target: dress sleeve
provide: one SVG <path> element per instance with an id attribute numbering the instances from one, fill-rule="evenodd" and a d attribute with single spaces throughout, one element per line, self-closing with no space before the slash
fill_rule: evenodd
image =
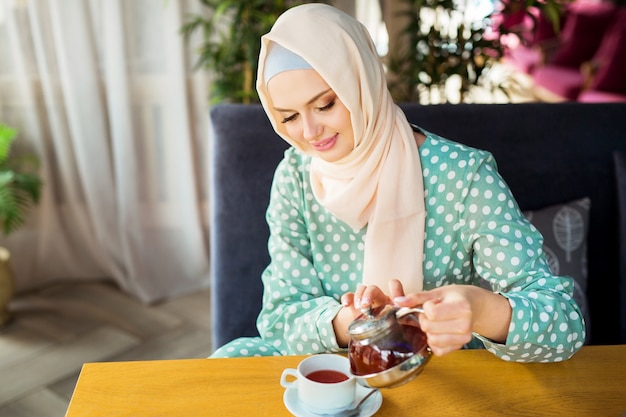
<path id="1" fill-rule="evenodd" d="M 538 230 L 524 217 L 507 185 L 498 172 L 494 157 L 487 152 L 478 151 L 477 165 L 473 172 L 467 194 L 461 207 L 463 240 L 466 245 L 466 250 L 471 251 L 477 280 L 485 279 L 494 291 L 507 298 L 512 308 L 512 316 L 506 344 L 499 344 L 481 336 L 476 335 L 492 353 L 505 360 L 524 362 L 550 362 L 568 359 L 583 345 L 585 338 L 585 328 L 581 310 L 573 298 L 574 282 L 572 278 L 556 276 L 551 273 L 542 248 L 543 238 Z"/>
<path id="2" fill-rule="evenodd" d="M 257 325 L 261 337 L 284 355 L 293 354 L 306 354 L 341 350 L 337 342 L 331 322 L 341 308 L 339 300 L 326 294 L 314 265 L 310 239 L 311 233 L 307 226 L 309 215 L 305 210 L 306 188 L 303 183 L 306 177 L 307 166 L 299 162 L 299 157 L 292 151 L 287 151 L 283 160 L 277 168 L 271 189 L 270 201 L 266 215 L 270 233 L 268 248 L 271 261 L 262 276 L 264 290 L 262 310 L 257 320 Z"/>

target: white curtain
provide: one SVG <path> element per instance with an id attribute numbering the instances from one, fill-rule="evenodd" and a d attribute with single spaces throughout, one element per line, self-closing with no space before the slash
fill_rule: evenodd
<path id="1" fill-rule="evenodd" d="M 30 214 L 26 225 L 11 236 L 0 238 L 0 245 L 9 248 L 18 291 L 39 288 L 55 281 L 110 279 L 143 302 L 153 302 L 207 287 L 209 274 L 207 209 L 208 115 L 206 73 L 192 70 L 194 59 L 193 45 L 187 46 L 179 31 L 188 13 L 201 13 L 196 0 L 0 0 L 0 121 L 18 129 L 18 148 L 26 148 L 37 154 L 41 162 L 40 173 L 45 183 L 42 200 Z"/>

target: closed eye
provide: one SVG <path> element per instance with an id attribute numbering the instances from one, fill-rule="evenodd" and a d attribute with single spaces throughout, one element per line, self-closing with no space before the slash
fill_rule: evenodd
<path id="1" fill-rule="evenodd" d="M 335 104 L 336 103 L 336 99 L 334 99 L 326 105 L 321 107 L 316 108 L 316 110 L 322 112 L 330 110 Z M 294 120 L 295 120 L 298 114 L 295 113 L 285 118 L 280 122 L 284 124 Z"/>
<path id="2" fill-rule="evenodd" d="M 336 100 L 334 98 L 331 102 L 324 106 L 318 108 L 317 110 L 320 111 L 326 111 L 332 108 L 335 104 Z"/>
<path id="3" fill-rule="evenodd" d="M 322 96 L 332 90 L 330 88 L 321 92 L 309 100 L 306 104 L 308 105 L 313 103 L 317 100 Z M 322 107 L 316 108 L 316 110 L 320 111 L 324 111 L 328 110 L 334 106 L 336 98 L 328 104 Z M 280 123 L 286 123 L 292 121 L 296 119 L 299 113 L 295 113 L 291 115 L 284 118 Z M 285 113 L 290 110 L 278 107 L 274 107 L 276 111 Z"/>
<path id="4" fill-rule="evenodd" d="M 297 113 L 295 113 L 289 116 L 284 118 L 281 122 L 281 123 L 285 123 L 289 122 L 293 120 L 297 117 Z"/>

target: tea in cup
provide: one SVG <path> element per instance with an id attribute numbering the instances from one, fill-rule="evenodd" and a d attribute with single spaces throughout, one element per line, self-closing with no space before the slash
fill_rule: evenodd
<path id="1" fill-rule="evenodd" d="M 280 382 L 283 387 L 297 389 L 298 399 L 305 408 L 314 413 L 332 413 L 346 408 L 351 405 L 354 400 L 356 392 L 356 386 L 355 377 L 351 374 L 349 360 L 345 357 L 333 354 L 316 354 L 301 361 L 296 369 L 288 368 L 283 371 Z M 293 378 L 288 381 L 288 377 Z"/>

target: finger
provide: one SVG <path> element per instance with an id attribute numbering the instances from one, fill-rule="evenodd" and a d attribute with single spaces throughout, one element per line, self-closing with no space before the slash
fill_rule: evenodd
<path id="1" fill-rule="evenodd" d="M 376 286 L 371 286 L 366 289 L 363 297 L 367 297 L 370 301 L 370 307 L 378 307 L 387 305 L 392 303 L 391 299 L 380 287 Z"/>
<path id="2" fill-rule="evenodd" d="M 421 329 L 432 337 L 454 337 L 462 339 L 463 343 L 467 343 L 472 337 L 472 330 L 471 321 L 464 317 L 458 317 L 454 319 L 439 320 L 437 317 L 433 318 L 426 313 L 424 314 L 420 314 L 419 319 Z"/>
<path id="3" fill-rule="evenodd" d="M 428 297 L 425 293 L 419 292 L 417 293 L 413 293 L 405 295 L 395 296 L 393 299 L 394 304 L 403 307 L 412 307 L 421 306 L 427 299 L 428 301 Z"/>
<path id="4" fill-rule="evenodd" d="M 341 302 L 342 306 L 347 307 L 351 307 L 354 305 L 354 301 L 355 295 L 354 293 L 344 293 L 341 298 Z"/>
<path id="5" fill-rule="evenodd" d="M 354 302 L 355 307 L 361 309 L 380 306 L 390 303 L 390 299 L 378 286 L 372 285 L 367 286 L 365 285 L 359 285 L 355 291 Z"/>
<path id="6" fill-rule="evenodd" d="M 464 345 L 470 341 L 471 337 L 468 339 L 467 335 L 445 334 L 440 335 L 436 334 L 427 334 L 427 343 L 433 353 L 437 356 L 442 356 L 453 351 L 462 349 Z"/>
<path id="7" fill-rule="evenodd" d="M 364 291 L 366 290 L 367 286 L 363 285 L 364 284 L 359 284 L 356 289 L 354 293 L 353 303 L 356 308 L 359 309 L 361 308 L 362 299 Z"/>
<path id="8" fill-rule="evenodd" d="M 363 291 L 360 301 L 361 302 L 359 308 L 365 308 L 374 307 L 373 300 L 377 300 L 381 293 L 380 289 L 374 285 L 368 285 Z"/>
<path id="9" fill-rule="evenodd" d="M 436 308 L 442 304 L 442 298 L 436 297 L 438 298 L 431 298 L 426 300 L 421 303 L 422 308 L 425 314 L 426 314 L 432 319 L 443 320 L 449 317 L 446 316 L 442 316 L 442 309 L 445 315 L 445 305 L 443 309 Z"/>
<path id="10" fill-rule="evenodd" d="M 436 290 L 432 290 L 426 291 L 412 293 L 402 296 L 393 297 L 393 301 L 396 305 L 401 306 L 411 307 L 424 306 L 427 302 L 437 303 L 441 302 L 440 293 Z"/>
<path id="11" fill-rule="evenodd" d="M 444 346 L 434 346 L 434 347 L 429 345 L 431 351 L 435 356 L 440 357 L 444 356 L 456 350 L 458 350 L 462 348 L 460 347 L 448 345 Z"/>
<path id="12" fill-rule="evenodd" d="M 405 295 L 403 287 L 401 282 L 397 279 L 391 279 L 388 284 L 389 288 L 389 292 L 392 299 L 396 298 L 397 297 L 401 297 Z"/>

